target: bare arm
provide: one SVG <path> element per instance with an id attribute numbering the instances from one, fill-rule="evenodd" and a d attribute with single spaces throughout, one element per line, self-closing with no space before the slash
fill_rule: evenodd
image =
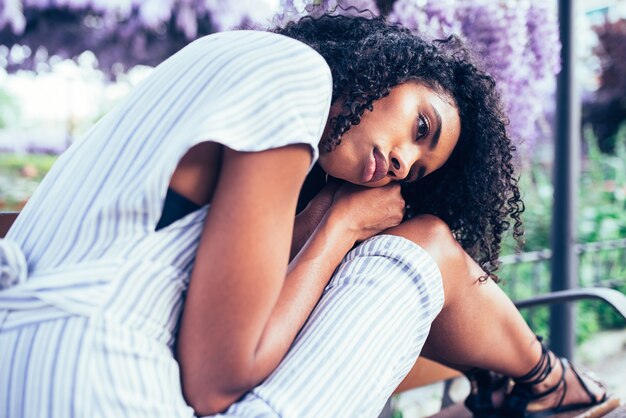
<path id="1" fill-rule="evenodd" d="M 199 414 L 210 414 L 223 409 L 268 375 L 279 363 L 319 297 L 333 270 L 355 241 L 344 231 L 339 231 L 340 223 L 325 222 L 288 273 L 288 265 L 296 202 L 310 159 L 310 151 L 303 146 L 290 146 L 258 153 L 241 153 L 226 149 L 221 174 L 199 247 L 184 309 L 178 342 L 178 351 L 185 397 Z M 298 290 L 292 286 L 282 286 L 286 279 L 291 283 L 298 283 Z"/>
<path id="2" fill-rule="evenodd" d="M 295 257 L 315 230 L 320 223 L 333 202 L 333 198 L 335 193 L 339 187 L 339 183 L 329 183 L 307 204 L 306 208 L 299 213 L 295 218 L 294 230 L 291 248 L 290 262 Z"/>
<path id="3" fill-rule="evenodd" d="M 225 150 L 223 167 L 199 247 L 182 318 L 178 347 L 184 394 L 197 413 L 203 415 L 221 411 L 269 375 L 278 365 L 318 300 L 333 271 L 355 241 L 382 229 L 377 225 L 366 231 L 351 220 L 360 218 L 346 216 L 352 205 L 347 197 L 326 213 L 310 238 L 292 262 L 288 265 L 297 197 L 310 159 L 308 150 L 301 146 L 288 147 L 257 153 L 242 153 Z M 391 223 L 388 214 L 382 223 L 387 227 L 400 222 L 396 215 Z"/>

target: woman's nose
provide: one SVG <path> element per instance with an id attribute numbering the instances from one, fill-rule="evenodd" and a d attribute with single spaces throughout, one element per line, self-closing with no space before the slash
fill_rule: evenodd
<path id="1" fill-rule="evenodd" d="M 394 179 L 401 180 L 407 177 L 414 162 L 414 158 L 406 153 L 402 153 L 396 150 L 391 150 L 389 157 L 389 170 L 388 175 Z"/>

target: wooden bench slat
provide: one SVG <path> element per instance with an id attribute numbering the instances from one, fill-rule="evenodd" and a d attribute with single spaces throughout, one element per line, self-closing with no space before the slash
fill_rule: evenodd
<path id="1" fill-rule="evenodd" d="M 429 417 L 430 418 L 472 418 L 472 414 L 464 407 L 462 403 L 458 403 L 442 410 L 438 413 Z M 626 418 L 626 405 L 622 405 L 605 415 L 604 418 Z M 553 415 L 552 418 L 585 418 L 587 415 L 576 412 L 571 412 L 569 413 L 565 413 Z"/>
<path id="2" fill-rule="evenodd" d="M 10 228 L 12 224 L 16 218 L 18 214 L 18 212 L 0 212 L 0 238 L 3 238 L 6 234 Z"/>
<path id="3" fill-rule="evenodd" d="M 626 418 L 626 405 L 621 406 L 604 417 L 606 418 Z"/>

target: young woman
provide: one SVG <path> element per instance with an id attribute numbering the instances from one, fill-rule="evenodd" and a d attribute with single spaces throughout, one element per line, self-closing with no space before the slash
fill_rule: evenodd
<path id="1" fill-rule="evenodd" d="M 438 43 L 425 42 L 408 31 L 375 19 L 324 16 L 304 19 L 272 32 L 232 30 L 198 39 L 156 68 L 155 72 L 76 144 L 60 157 L 2 242 L 3 289 L 0 293 L 0 415 L 7 417 L 186 417 L 215 414 L 231 417 L 374 417 L 421 353 L 479 377 L 483 368 L 516 378 L 516 387 L 503 401 L 482 392 L 467 402 L 480 415 L 526 416 L 527 412 L 586 407 L 606 403 L 604 389 L 546 351 L 493 280 L 502 234 L 513 220 L 516 237 L 521 236 L 521 203 L 511 162 L 511 146 L 493 79 L 474 65 L 468 53 L 454 39 Z"/>

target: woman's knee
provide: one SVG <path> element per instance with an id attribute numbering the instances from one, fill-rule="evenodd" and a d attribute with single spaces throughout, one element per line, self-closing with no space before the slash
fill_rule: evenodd
<path id="1" fill-rule="evenodd" d="M 446 297 L 456 286 L 454 284 L 461 280 L 476 280 L 483 274 L 482 270 L 465 251 L 455 237 L 448 225 L 441 219 L 433 215 L 420 215 L 384 232 L 388 234 L 401 236 L 410 240 L 422 247 L 435 261 L 441 271 Z"/>
<path id="2" fill-rule="evenodd" d="M 385 231 L 385 234 L 397 235 L 409 239 L 423 248 L 432 256 L 440 267 L 449 262 L 455 257 L 458 257 L 463 250 L 457 241 L 448 225 L 441 219 L 433 215 L 419 215 L 396 226 Z"/>
<path id="3" fill-rule="evenodd" d="M 408 297 L 415 303 L 432 303 L 434 309 L 443 302 L 443 290 L 441 276 L 438 266 L 431 256 L 420 246 L 401 236 L 392 236 L 398 234 L 382 234 L 368 239 L 352 250 L 344 259 L 333 276 L 326 290 L 337 288 L 350 288 L 351 293 L 359 290 L 364 290 L 368 293 L 376 293 L 381 297 L 392 299 Z"/>

